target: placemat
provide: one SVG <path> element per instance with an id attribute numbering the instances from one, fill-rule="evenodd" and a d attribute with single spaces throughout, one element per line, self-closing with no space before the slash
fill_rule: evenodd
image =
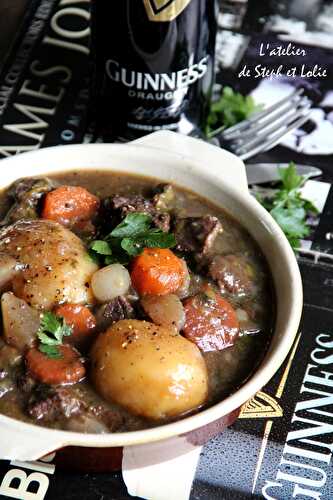
<path id="1" fill-rule="evenodd" d="M 333 426 L 331 406 L 333 402 L 332 380 L 330 374 L 333 363 L 333 333 L 331 329 L 333 317 L 333 267 L 324 255 L 332 253 L 333 238 L 327 236 L 331 231 L 333 196 L 331 190 L 310 245 L 316 259 L 298 258 L 305 288 L 304 311 L 302 326 L 287 360 L 273 379 L 244 407 L 240 420 L 205 446 L 201 455 L 191 495 L 191 500 L 267 498 L 318 498 L 325 500 L 332 498 L 333 481 L 331 465 Z M 0 158 L 46 146 L 88 141 L 91 135 L 87 134 L 90 66 L 89 57 L 89 1 L 40 0 L 32 3 L 22 23 L 22 32 L 13 42 L 13 50 L 2 66 L 0 78 Z M 60 471 L 50 463 L 12 463 L 1 461 L 0 466 L 0 499 L 17 498 L 24 500 L 88 500 L 129 499 L 121 474 L 82 474 Z M 324 172 L 322 180 L 333 183 L 332 155 L 306 155 L 282 145 L 257 159 L 280 162 L 294 160 L 319 166 Z M 275 34 L 247 36 L 246 49 L 236 65 L 241 69 L 244 64 L 255 64 L 259 43 L 280 44 Z M 235 70 L 219 67 L 218 83 L 236 85 L 243 91 L 253 91 L 260 82 L 235 79 Z M 332 60 L 332 53 L 322 48 L 316 49 L 307 47 L 312 59 Z M 327 94 L 330 89 L 326 81 L 315 88 L 318 105 L 324 89 Z M 68 7 L 75 4 L 77 16 L 68 15 Z M 308 80 L 308 88 L 313 96 L 313 82 Z M 79 32 L 81 37 L 72 38 L 73 31 Z M 54 19 L 61 19 L 61 30 Z M 272 65 L 268 59 L 265 64 Z"/>

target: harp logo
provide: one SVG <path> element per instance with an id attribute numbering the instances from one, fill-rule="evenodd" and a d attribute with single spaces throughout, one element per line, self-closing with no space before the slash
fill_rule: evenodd
<path id="1" fill-rule="evenodd" d="M 283 410 L 274 398 L 267 394 L 261 391 L 259 391 L 256 395 L 243 406 L 241 411 L 240 418 L 266 418 L 283 417 Z"/>
<path id="2" fill-rule="evenodd" d="M 151 21 L 160 22 L 168 22 L 174 19 L 184 10 L 191 0 L 144 0 L 144 4 L 149 18 Z"/>

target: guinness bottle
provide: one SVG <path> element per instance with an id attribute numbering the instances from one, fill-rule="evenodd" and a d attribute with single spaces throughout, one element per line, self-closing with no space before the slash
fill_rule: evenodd
<path id="1" fill-rule="evenodd" d="M 124 139 L 129 140 L 160 129 L 167 129 L 187 134 L 197 134 L 204 123 L 208 111 L 214 75 L 214 56 L 216 29 L 216 0 L 93 0 L 92 23 L 93 54 L 96 65 L 96 75 L 94 89 L 97 105 L 96 121 L 100 134 L 107 140 Z"/>

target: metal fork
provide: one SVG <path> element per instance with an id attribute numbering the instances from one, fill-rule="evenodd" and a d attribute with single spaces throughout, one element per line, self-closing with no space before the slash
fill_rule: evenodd
<path id="1" fill-rule="evenodd" d="M 243 160 L 247 160 L 261 152 L 267 151 L 277 145 L 285 135 L 304 124 L 308 120 L 312 103 L 305 95 L 303 97 L 304 89 L 298 89 L 291 94 L 264 110 L 255 114 L 250 118 L 241 122 L 238 124 L 223 131 L 218 137 L 220 146 L 232 152 L 238 156 Z"/>

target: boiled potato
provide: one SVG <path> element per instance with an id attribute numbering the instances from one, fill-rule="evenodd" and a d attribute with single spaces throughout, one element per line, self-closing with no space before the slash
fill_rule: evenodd
<path id="1" fill-rule="evenodd" d="M 91 377 L 97 390 L 106 400 L 115 402 L 125 407 L 132 413 L 151 419 L 160 419 L 176 416 L 198 407 L 204 403 L 207 397 L 208 383 L 207 372 L 205 362 L 197 346 L 184 338 L 172 329 L 155 325 L 149 322 L 136 320 L 123 320 L 116 323 L 98 337 L 91 353 L 92 364 Z"/>
<path id="2" fill-rule="evenodd" d="M 21 271 L 13 277 L 12 284 L 13 291 L 16 296 L 24 300 L 30 305 L 39 309 L 51 309 L 56 305 L 63 302 L 78 303 L 89 303 L 93 301 L 90 285 L 91 276 L 97 270 L 97 266 L 89 257 L 80 239 L 69 230 L 56 222 L 44 220 L 25 220 L 14 223 L 0 231 L 0 252 L 14 258 L 21 267 Z"/>

